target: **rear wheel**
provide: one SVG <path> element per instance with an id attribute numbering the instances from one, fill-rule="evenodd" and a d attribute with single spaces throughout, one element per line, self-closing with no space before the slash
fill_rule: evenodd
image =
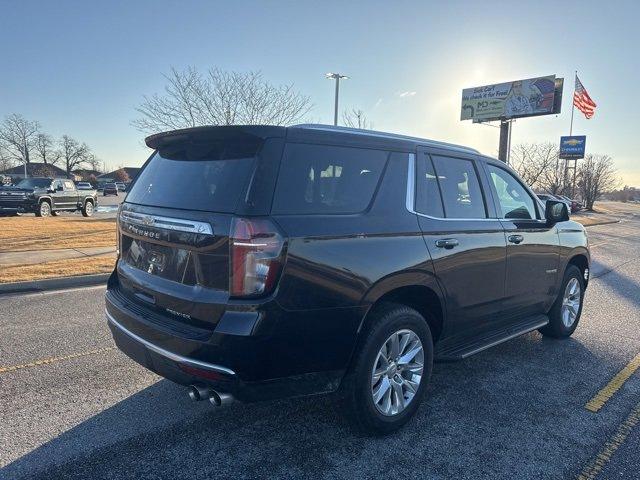
<path id="1" fill-rule="evenodd" d="M 584 284 L 584 280 L 581 270 L 574 265 L 569 265 L 565 273 L 561 287 L 557 299 L 549 313 L 550 323 L 538 330 L 544 335 L 556 338 L 565 338 L 570 336 L 576 329 L 581 315 L 585 289 Z"/>
<path id="2" fill-rule="evenodd" d="M 42 200 L 44 201 L 41 201 L 36 212 L 36 216 L 41 217 L 49 217 L 51 214 L 51 205 L 46 200 Z"/>
<path id="3" fill-rule="evenodd" d="M 86 201 L 82 209 L 82 215 L 85 217 L 91 217 L 94 211 L 93 203 L 90 201 Z"/>
<path id="4" fill-rule="evenodd" d="M 386 304 L 372 312 L 373 317 L 365 338 L 356 355 L 351 369 L 345 378 L 343 386 L 343 402 L 349 418 L 360 431 L 366 434 L 381 435 L 390 433 L 400 428 L 414 415 L 420 404 L 431 375 L 433 359 L 433 345 L 431 333 L 425 319 L 415 310 L 402 305 Z"/>

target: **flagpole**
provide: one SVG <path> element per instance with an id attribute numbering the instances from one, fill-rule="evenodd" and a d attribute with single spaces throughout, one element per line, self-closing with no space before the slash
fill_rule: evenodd
<path id="1" fill-rule="evenodd" d="M 571 199 L 575 198 L 576 181 L 577 163 L 577 158 L 574 161 L 573 173 L 572 192 Z M 570 129 L 570 136 L 572 136 L 573 120 L 575 108 L 575 102 L 572 96 L 572 111 Z M 574 86 L 574 97 L 575 95 L 575 87 L 577 80 L 577 70 L 575 71 Z M 568 161 L 567 162 L 568 165 Z"/>

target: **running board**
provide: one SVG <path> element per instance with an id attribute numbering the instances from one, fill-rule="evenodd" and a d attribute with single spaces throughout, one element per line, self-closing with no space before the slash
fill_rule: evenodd
<path id="1" fill-rule="evenodd" d="M 549 320 L 546 315 L 538 315 L 524 320 L 481 335 L 470 340 L 456 342 L 449 344 L 445 342 L 435 349 L 435 360 L 443 362 L 461 360 L 499 344 L 542 327 L 548 324 Z"/>

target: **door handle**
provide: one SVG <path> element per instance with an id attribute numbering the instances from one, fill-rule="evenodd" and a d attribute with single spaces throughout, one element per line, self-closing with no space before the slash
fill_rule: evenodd
<path id="1" fill-rule="evenodd" d="M 442 239 L 436 240 L 435 245 L 439 248 L 452 249 L 460 244 L 457 239 L 454 239 L 450 238 L 448 239 Z"/>
<path id="2" fill-rule="evenodd" d="M 511 235 L 507 238 L 510 243 L 519 244 L 524 240 L 524 237 L 521 235 Z"/>

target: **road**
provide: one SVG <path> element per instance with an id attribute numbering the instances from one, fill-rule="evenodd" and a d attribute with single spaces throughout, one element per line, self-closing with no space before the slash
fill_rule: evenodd
<path id="1" fill-rule="evenodd" d="M 371 478 L 498 479 L 561 478 L 640 479 L 640 369 L 624 380 L 611 380 L 640 353 L 640 216 L 623 215 L 621 223 L 589 227 L 593 258 L 592 274 L 581 322 L 572 339 L 561 341 L 542 338 L 536 331 L 460 362 L 436 365 L 427 398 L 414 421 L 393 436 L 372 439 L 352 434 L 330 397 L 319 397 L 230 407 L 222 410 L 188 400 L 185 389 L 162 379 L 135 364 L 114 348 L 103 317 L 103 288 L 0 298 L 0 368 L 0 396 L 0 479 L 147 478 Z M 605 401 L 596 413 L 584 407 L 594 397 Z M 606 387 L 604 397 L 597 392 Z"/>

